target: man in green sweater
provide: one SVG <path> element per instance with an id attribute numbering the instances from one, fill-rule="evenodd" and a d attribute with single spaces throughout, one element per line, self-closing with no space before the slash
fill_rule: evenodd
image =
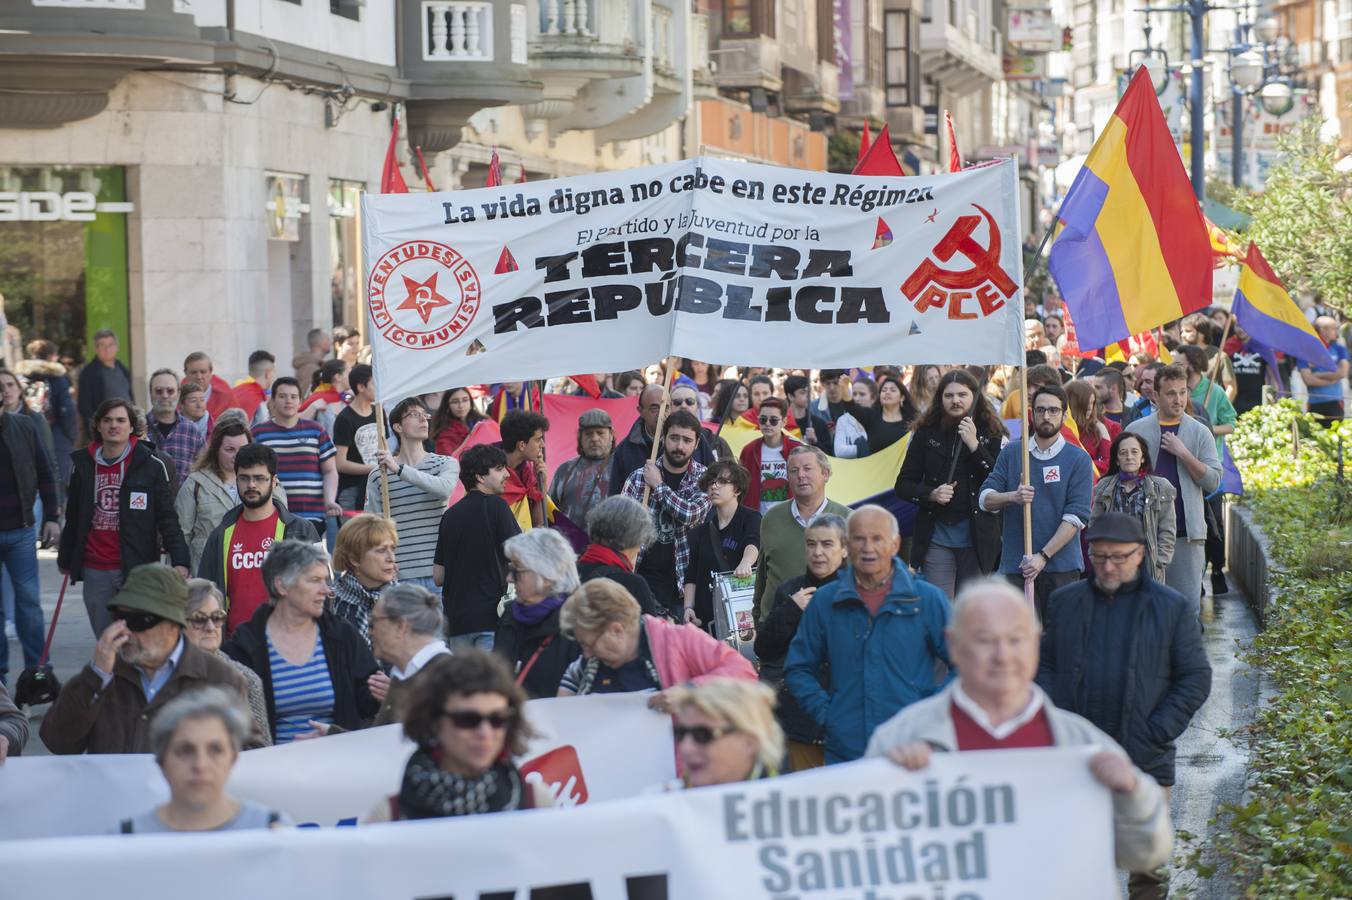
<path id="1" fill-rule="evenodd" d="M 852 510 L 826 497 L 826 486 L 831 474 L 829 457 L 817 447 L 799 445 L 790 452 L 787 462 L 787 475 L 793 501 L 779 504 L 766 513 L 761 524 L 761 560 L 756 573 L 755 598 L 758 621 L 764 619 L 771 609 L 778 586 L 786 580 L 803 574 L 806 570 L 805 530 L 812 521 L 824 513 L 831 513 L 847 518 Z"/>

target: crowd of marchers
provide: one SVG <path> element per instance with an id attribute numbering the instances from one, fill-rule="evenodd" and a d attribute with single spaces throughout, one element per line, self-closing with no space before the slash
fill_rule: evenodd
<path id="1" fill-rule="evenodd" d="M 1064 323 L 1052 300 L 1027 307 L 1027 369 L 921 365 L 833 371 L 731 368 L 672 358 L 641 371 L 446 389 L 378 411 L 369 354 L 354 331 L 314 332 L 286 376 L 263 349 L 248 357 L 249 377 L 230 386 L 203 352 L 149 376 L 144 409 L 110 331 L 95 335 L 95 356 L 74 375 L 45 340 L 0 374 L 0 579 L 25 665 L 9 699 L 9 642 L 0 642 L 0 759 L 21 753 L 29 735 L 28 707 L 47 704 L 38 733 L 51 753 L 154 753 L 171 790 L 168 803 L 107 826 L 125 832 L 285 827 L 287 813 L 231 798 L 223 786 L 241 750 L 397 722 L 416 748 L 395 791 L 367 814 L 370 821 L 454 816 L 552 805 L 555 794 L 526 783 L 513 761 L 531 734 L 526 699 L 643 690 L 652 709 L 671 716 L 682 786 L 764 778 L 878 754 L 916 771 L 936 752 L 1093 744 L 1092 775 L 1112 792 L 1115 845 L 1133 897 L 1166 897 L 1175 744 L 1211 689 L 1198 601 L 1226 593 L 1221 493 L 1225 436 L 1279 375 L 1240 331 L 1222 348 L 1225 311 L 1193 315 L 1162 332 L 1155 353 L 1065 358 Z M 97 644 L 78 672 L 45 673 L 36 548 L 55 545 L 60 572 L 80 588 Z M 576 456 L 546 467 L 547 394 L 583 394 L 635 403 L 634 426 L 620 434 L 599 405 L 576 417 Z M 907 439 L 898 477 L 852 508 L 832 499 L 833 465 L 884 451 Z M 1329 373 L 1293 360 L 1315 412 L 1340 418 L 1347 360 L 1332 319 L 1315 321 L 1340 368 Z M 729 580 L 754 584 L 755 641 L 719 639 Z"/>

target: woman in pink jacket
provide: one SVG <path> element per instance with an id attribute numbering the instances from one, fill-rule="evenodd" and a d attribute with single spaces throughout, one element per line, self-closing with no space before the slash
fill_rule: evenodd
<path id="1" fill-rule="evenodd" d="M 583 584 L 560 608 L 560 630 L 578 643 L 584 654 L 564 672 L 558 696 L 657 690 L 648 706 L 663 713 L 671 711 L 667 689 L 686 684 L 696 684 L 715 678 L 757 679 L 753 665 L 731 647 L 692 625 L 677 625 L 656 617 L 642 615 L 637 600 L 624 588 L 612 580 L 601 578 Z"/>

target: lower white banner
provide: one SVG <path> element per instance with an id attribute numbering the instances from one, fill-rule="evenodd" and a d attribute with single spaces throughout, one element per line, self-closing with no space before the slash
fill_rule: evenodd
<path id="1" fill-rule="evenodd" d="M 926 772 L 908 773 L 883 760 L 870 760 L 773 779 L 579 807 L 360 827 L 156 836 L 112 836 L 0 842 L 3 896 L 127 900 L 180 895 L 188 884 L 194 900 L 238 900 L 242 897 L 321 897 L 341 900 L 691 900 L 1103 900 L 1117 896 L 1109 793 L 1092 779 L 1087 763 L 1093 747 L 936 754 Z M 638 762 L 644 754 L 625 740 L 625 758 Z"/>
<path id="2" fill-rule="evenodd" d="M 562 805 L 628 798 L 676 778 L 670 717 L 646 709 L 647 694 L 614 694 L 528 701 L 525 714 L 538 734 L 519 763 L 528 780 L 540 779 L 550 785 Z M 287 812 L 297 823 L 316 825 L 353 825 L 382 799 L 397 792 L 405 763 L 414 746 L 403 739 L 401 726 L 393 725 L 242 753 L 229 781 L 229 793 Z M 16 839 L 106 833 L 121 820 L 168 800 L 168 789 L 151 755 L 14 757 L 0 767 L 0 843 Z"/>

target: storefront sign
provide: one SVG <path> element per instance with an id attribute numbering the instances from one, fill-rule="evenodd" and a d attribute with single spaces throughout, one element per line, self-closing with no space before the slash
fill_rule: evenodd
<path id="1" fill-rule="evenodd" d="M 84 191 L 75 191 L 60 193 L 53 191 L 22 191 L 18 192 L 0 192 L 0 221 L 94 221 L 97 212 L 118 213 L 132 212 L 132 203 L 98 203 L 95 193 Z"/>

